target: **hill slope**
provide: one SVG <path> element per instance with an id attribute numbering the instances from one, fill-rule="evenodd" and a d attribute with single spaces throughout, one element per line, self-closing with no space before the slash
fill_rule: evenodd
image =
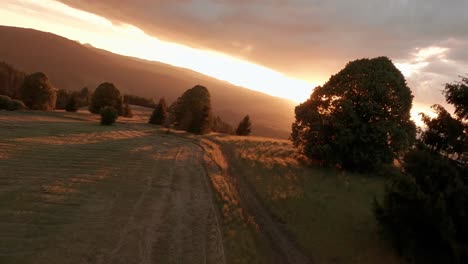
<path id="1" fill-rule="evenodd" d="M 129 93 L 141 96 L 158 98 L 164 96 L 170 102 L 176 99 L 181 93 L 197 84 L 205 85 L 211 92 L 214 111 L 228 122 L 235 126 L 245 114 L 250 114 L 254 125 L 254 134 L 258 135 L 284 138 L 288 136 L 293 118 L 293 102 L 232 85 L 187 69 L 179 68 L 164 64 L 127 57 L 101 50 L 52 34 L 29 29 L 0 26 L 0 61 L 4 61 L 27 73 L 42 71 L 48 75 L 56 87 L 71 90 L 76 90 L 86 86 L 94 89 L 100 83 L 107 81 L 112 82 L 125 93 Z"/>

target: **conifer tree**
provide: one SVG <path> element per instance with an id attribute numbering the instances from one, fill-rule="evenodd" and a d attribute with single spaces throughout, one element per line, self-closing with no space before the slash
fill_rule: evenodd
<path id="1" fill-rule="evenodd" d="M 239 124 L 237 129 L 236 130 L 236 135 L 245 136 L 246 136 L 250 135 L 251 131 L 251 123 L 249 115 L 248 115 L 243 118 L 243 119 Z"/>

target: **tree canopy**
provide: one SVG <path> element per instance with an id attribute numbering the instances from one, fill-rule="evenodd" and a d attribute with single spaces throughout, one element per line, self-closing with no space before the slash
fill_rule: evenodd
<path id="1" fill-rule="evenodd" d="M 25 78 L 20 92 L 22 100 L 27 107 L 33 110 L 43 110 L 48 111 L 54 109 L 56 104 L 56 89 L 52 85 L 49 79 L 45 74 L 41 72 L 37 72 L 27 76 Z"/>
<path id="2" fill-rule="evenodd" d="M 99 114 L 101 109 L 102 108 L 107 106 L 112 107 L 117 111 L 119 115 L 124 115 L 123 102 L 123 98 L 119 90 L 111 83 L 106 82 L 99 85 L 94 92 L 91 98 L 89 109 L 91 113 Z"/>
<path id="3" fill-rule="evenodd" d="M 197 134 L 203 134 L 209 132 L 210 128 L 211 110 L 211 103 L 210 94 L 207 88 L 201 85 L 197 85 L 183 93 L 171 106 L 169 110 L 172 116 L 171 118 L 175 128 Z"/>
<path id="4" fill-rule="evenodd" d="M 348 63 L 345 68 L 337 74 L 332 76 L 329 81 L 322 86 L 315 88 L 310 99 L 295 108 L 296 119 L 293 124 L 291 138 L 295 146 L 307 157 L 320 160 L 329 165 L 339 164 L 347 169 L 364 171 L 375 169 L 379 164 L 391 163 L 398 154 L 408 148 L 414 141 L 416 128 L 410 117 L 413 95 L 407 85 L 404 77 L 388 58 L 383 57 L 372 59 L 361 59 Z"/>
<path id="5" fill-rule="evenodd" d="M 425 125 L 416 146 L 404 156 L 401 173 L 392 177 L 386 186 L 383 203 L 375 202 L 375 213 L 381 228 L 401 254 L 417 263 L 468 263 L 468 229 L 466 223 L 468 223 L 468 170 L 467 161 L 463 159 L 463 155 L 468 151 L 467 142 L 467 136 L 468 130 L 464 121 L 465 116 L 462 111 L 457 111 L 458 118 L 454 118 L 441 105 L 434 105 L 437 116 L 433 118 L 422 114 Z M 467 102 L 456 100 L 452 97 L 454 90 L 446 92 L 447 102 L 454 104 L 456 109 L 467 109 Z"/>
<path id="6" fill-rule="evenodd" d="M 462 78 L 461 82 L 456 83 L 446 84 L 444 91 L 444 94 L 447 102 L 451 104 L 455 107 L 455 114 L 461 119 L 468 119 L 468 78 Z"/>

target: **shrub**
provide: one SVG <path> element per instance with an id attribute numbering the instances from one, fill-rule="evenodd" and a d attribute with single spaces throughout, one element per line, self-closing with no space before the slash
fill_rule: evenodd
<path id="1" fill-rule="evenodd" d="M 33 110 L 42 110 L 46 111 L 53 110 L 56 104 L 56 91 L 53 87 L 48 78 L 44 73 L 39 72 L 26 76 L 26 77 L 22 86 L 21 91 L 21 96 L 24 103 L 27 107 Z"/>
<path id="2" fill-rule="evenodd" d="M 75 100 L 75 96 L 70 96 L 67 103 L 66 102 L 65 110 L 68 112 L 76 112 L 78 109 L 78 104 L 76 98 Z"/>
<path id="3" fill-rule="evenodd" d="M 375 215 L 386 236 L 394 245 L 400 254 L 417 263 L 468 263 L 468 206 L 468 171 L 466 167 L 457 162 L 420 147 L 406 155 L 404 163 L 405 174 L 392 177 L 391 181 L 387 184 L 383 204 L 375 203 Z"/>
<path id="4" fill-rule="evenodd" d="M 91 98 L 90 106 L 89 108 L 90 112 L 97 114 L 100 113 L 101 108 L 103 108 L 107 106 L 112 107 L 116 110 L 119 115 L 123 115 L 123 99 L 119 90 L 111 83 L 101 83 L 96 89 Z"/>
<path id="5" fill-rule="evenodd" d="M 295 111 L 296 119 L 292 127 L 291 139 L 300 152 L 310 158 L 320 160 L 329 165 L 339 164 L 344 168 L 349 170 L 366 171 L 374 170 L 384 164 L 391 164 L 396 157 L 409 148 L 414 141 L 416 128 L 410 117 L 413 96 L 402 74 L 387 57 L 382 57 L 373 59 L 362 59 L 348 63 L 345 68 L 337 74 L 332 76 L 328 82 L 322 86 L 315 88 L 309 100 L 296 107 Z"/>
<path id="6" fill-rule="evenodd" d="M 8 110 L 10 105 L 11 99 L 10 97 L 2 95 L 0 95 L 0 110 Z"/>
<path id="7" fill-rule="evenodd" d="M 118 113 L 116 109 L 112 107 L 107 106 L 102 108 L 101 109 L 100 113 L 101 117 L 101 124 L 104 125 L 112 125 L 116 121 L 118 117 Z"/>
<path id="8" fill-rule="evenodd" d="M 28 108 L 26 106 L 22 101 L 14 99 L 10 101 L 8 110 L 13 111 L 20 110 L 24 110 Z"/>

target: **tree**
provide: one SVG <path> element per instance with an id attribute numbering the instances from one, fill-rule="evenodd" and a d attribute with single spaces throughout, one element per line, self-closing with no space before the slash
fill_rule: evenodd
<path id="1" fill-rule="evenodd" d="M 54 109 L 56 104 L 56 92 L 47 76 L 44 73 L 38 72 L 27 76 L 24 80 L 20 93 L 23 101 L 27 107 L 33 110 L 43 110 L 48 111 Z"/>
<path id="2" fill-rule="evenodd" d="M 233 134 L 234 131 L 231 125 L 222 120 L 220 116 L 217 116 L 212 120 L 211 131 L 224 134 Z"/>
<path id="3" fill-rule="evenodd" d="M 119 90 L 111 83 L 106 82 L 99 85 L 94 92 L 91 98 L 90 106 L 89 108 L 90 112 L 97 114 L 100 113 L 100 109 L 107 106 L 115 108 L 119 115 L 123 115 L 123 99 Z"/>
<path id="4" fill-rule="evenodd" d="M 21 87 L 24 81 L 26 74 L 16 69 L 12 66 L 4 62 L 0 62 L 0 94 L 8 96 L 12 98 L 20 98 L 20 93 Z"/>
<path id="5" fill-rule="evenodd" d="M 70 96 L 67 103 L 66 102 L 65 110 L 68 112 L 76 112 L 78 109 L 78 104 L 76 99 L 75 96 Z"/>
<path id="6" fill-rule="evenodd" d="M 316 87 L 310 98 L 295 108 L 296 119 L 292 127 L 291 139 L 300 152 L 309 158 L 321 160 L 326 164 L 332 165 L 339 164 L 344 168 L 349 170 L 366 171 L 375 169 L 384 164 L 389 164 L 414 142 L 416 128 L 410 117 L 413 96 L 402 74 L 387 57 L 380 57 L 373 59 L 362 59 L 348 63 L 345 68 L 337 74 L 332 76 L 329 81 L 322 86 Z"/>
<path id="7" fill-rule="evenodd" d="M 77 97 L 79 100 L 79 105 L 80 107 L 87 106 L 89 105 L 91 93 L 88 87 L 83 87 L 79 92 L 77 96 Z"/>
<path id="8" fill-rule="evenodd" d="M 385 237 L 389 239 L 398 251 L 402 255 L 417 263 L 468 263 L 468 209 L 468 172 L 467 167 L 453 160 L 426 149 L 421 145 L 416 149 L 409 152 L 404 159 L 404 174 L 392 176 L 386 186 L 383 204 L 375 203 L 375 215 Z"/>
<path id="9" fill-rule="evenodd" d="M 124 102 L 130 104 L 144 107 L 151 108 L 156 108 L 157 105 L 152 98 L 146 98 L 138 96 L 125 94 L 127 95 L 124 95 Z"/>
<path id="10" fill-rule="evenodd" d="M 169 110 L 172 122 L 176 129 L 184 130 L 192 133 L 201 134 L 208 132 L 211 116 L 211 104 L 209 91 L 205 87 L 196 84 L 196 86 L 188 90 L 172 104 Z"/>
<path id="11" fill-rule="evenodd" d="M 161 98 L 159 102 L 156 106 L 150 118 L 149 123 L 151 124 L 160 125 L 164 125 L 167 119 L 168 115 L 168 111 L 165 99 L 163 98 Z"/>
<path id="12" fill-rule="evenodd" d="M 69 91 L 62 89 L 58 89 L 57 92 L 57 96 L 55 109 L 63 110 L 65 109 L 67 104 L 69 101 L 71 95 Z"/>
<path id="13" fill-rule="evenodd" d="M 202 109 L 201 113 L 194 116 L 191 123 L 187 130 L 187 132 L 200 135 L 208 133 L 210 130 L 210 126 L 211 108 L 209 105 L 205 105 Z"/>
<path id="14" fill-rule="evenodd" d="M 468 141 L 466 137 L 465 127 L 462 121 L 454 118 L 440 105 L 433 105 L 432 108 L 437 112 L 437 117 L 432 118 L 421 112 L 422 120 L 426 124 L 426 129 L 421 134 L 421 141 L 432 151 L 446 155 L 457 154 L 460 159 L 466 148 Z"/>
<path id="15" fill-rule="evenodd" d="M 450 104 L 454 105 L 455 109 L 455 114 L 461 119 L 468 119 L 468 78 L 462 78 L 462 81 L 458 83 L 446 84 L 445 88 L 443 93 L 445 94 L 446 101 Z"/>
<path id="16" fill-rule="evenodd" d="M 431 118 L 423 114 L 423 120 L 426 126 L 415 148 L 406 154 L 403 160 L 403 168 L 402 173 L 392 176 L 386 185 L 383 203 L 375 202 L 375 215 L 382 230 L 401 254 L 417 263 L 468 263 L 468 198 L 468 166 L 466 161 L 460 160 L 460 156 L 468 151 L 467 144 L 467 132 L 466 125 L 463 121 L 463 111 L 458 111 L 459 119 L 453 118 L 441 105 L 433 105 L 438 117 Z M 467 103 L 458 103 L 457 109 L 467 108 Z M 458 160 L 454 160 L 453 153 L 458 153 Z M 447 98 L 448 103 L 454 103 L 452 99 Z"/>
<path id="17" fill-rule="evenodd" d="M 236 135 L 245 136 L 246 136 L 250 135 L 251 131 L 251 123 L 249 115 L 248 115 L 243 118 L 243 119 L 239 124 L 237 129 L 236 130 Z"/>
<path id="18" fill-rule="evenodd" d="M 101 124 L 104 125 L 112 125 L 116 121 L 118 117 L 118 113 L 116 109 L 110 106 L 106 106 L 102 108 L 101 108 L 100 112 L 101 118 Z"/>

